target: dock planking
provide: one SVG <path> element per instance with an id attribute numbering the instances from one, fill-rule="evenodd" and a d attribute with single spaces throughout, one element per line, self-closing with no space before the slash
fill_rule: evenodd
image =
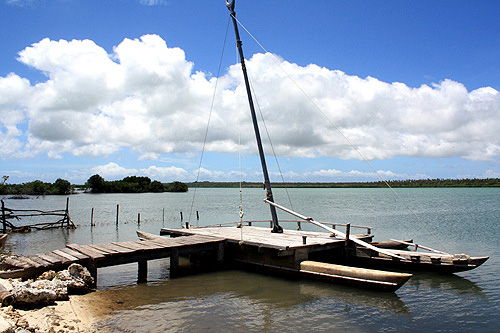
<path id="1" fill-rule="evenodd" d="M 12 256 L 4 259 L 4 264 L 10 266 L 8 271 L 0 271 L 0 278 L 27 277 L 42 273 L 44 271 L 62 269 L 74 263 L 79 263 L 87 267 L 96 281 L 97 277 L 97 268 L 117 265 L 138 262 L 140 280 L 144 282 L 144 277 L 147 276 L 147 267 L 144 263 L 150 260 L 178 256 L 180 252 L 184 254 L 192 254 L 204 252 L 210 250 L 216 253 L 219 248 L 218 245 L 225 240 L 221 238 L 203 235 L 195 235 L 171 238 L 163 237 L 158 240 L 144 240 L 121 242 L 114 242 L 106 244 L 94 244 L 88 245 L 68 244 L 65 248 L 29 256 Z M 178 262 L 178 258 L 174 258 L 171 262 Z"/>

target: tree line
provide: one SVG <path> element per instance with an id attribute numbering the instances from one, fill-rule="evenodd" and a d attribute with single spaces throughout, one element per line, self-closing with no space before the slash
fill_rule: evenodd
<path id="1" fill-rule="evenodd" d="M 86 187 L 93 193 L 138 193 L 153 192 L 157 193 L 162 192 L 187 192 L 188 188 L 187 184 L 177 181 L 171 182 L 173 183 L 164 184 L 158 181 L 153 181 L 148 177 L 129 176 L 117 181 L 107 181 L 96 173 L 95 175 L 91 176 L 86 183 Z"/>
<path id="2" fill-rule="evenodd" d="M 59 178 L 53 183 L 45 182 L 38 180 L 21 184 L 7 184 L 8 175 L 3 177 L 3 183 L 0 183 L 0 195 L 65 195 L 75 193 L 77 188 L 93 193 L 120 193 L 169 192 L 187 192 L 188 188 L 187 184 L 177 181 L 165 184 L 158 181 L 152 181 L 147 177 L 130 176 L 118 181 L 106 181 L 99 175 L 97 174 L 90 177 L 83 186 L 71 184 L 68 180 Z"/>
<path id="3" fill-rule="evenodd" d="M 394 180 L 386 182 L 392 187 L 410 187 L 414 188 L 425 187 L 500 187 L 500 178 L 472 179 L 465 179 L 428 179 L 406 180 Z M 376 182 L 289 182 L 273 183 L 272 186 L 276 188 L 336 188 L 376 188 L 387 187 L 386 183 L 381 180 Z M 240 182 L 216 182 L 203 181 L 197 182 L 187 183 L 189 187 L 210 188 L 236 188 L 240 186 Z M 242 182 L 242 187 L 249 188 L 254 188 L 263 187 L 263 184 L 258 182 Z"/>

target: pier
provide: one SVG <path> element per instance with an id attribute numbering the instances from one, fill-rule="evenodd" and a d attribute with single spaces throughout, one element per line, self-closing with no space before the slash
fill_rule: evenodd
<path id="1" fill-rule="evenodd" d="M 218 237 L 203 235 L 194 236 L 170 238 L 164 237 L 152 240 L 143 240 L 123 242 L 114 242 L 106 244 L 81 245 L 69 244 L 65 248 L 35 255 L 6 257 L 2 265 L 10 270 L 0 271 L 0 278 L 10 278 L 34 276 L 45 271 L 63 269 L 74 263 L 78 263 L 86 267 L 93 277 L 95 285 L 97 281 L 97 268 L 105 267 L 138 262 L 138 282 L 147 282 L 147 261 L 157 259 L 170 258 L 171 275 L 175 274 L 179 261 L 179 256 L 188 256 L 192 254 L 211 254 L 215 260 L 222 263 L 224 249 L 223 245 L 224 239 Z"/>
<path id="2" fill-rule="evenodd" d="M 0 273 L 0 278 L 29 277 L 38 275 L 47 270 L 60 270 L 76 262 L 88 268 L 96 285 L 98 268 L 138 262 L 138 283 L 147 282 L 148 260 L 170 258 L 170 278 L 175 277 L 179 271 L 179 257 L 188 257 L 192 263 L 196 261 L 214 268 L 242 268 L 260 272 L 269 271 L 292 276 L 300 276 L 384 291 L 394 291 L 410 278 L 411 274 L 384 272 L 344 266 L 332 263 L 331 260 L 348 260 L 349 250 L 357 240 L 369 241 L 374 237 L 370 234 L 360 235 L 352 235 L 346 240 L 329 233 L 286 229 L 281 233 L 271 233 L 272 228 L 239 225 L 191 228 L 189 227 L 176 229 L 162 228 L 159 236 L 137 231 L 140 240 L 134 241 L 86 245 L 69 244 L 65 248 L 45 253 L 27 256 L 15 256 L 4 258 Z"/>

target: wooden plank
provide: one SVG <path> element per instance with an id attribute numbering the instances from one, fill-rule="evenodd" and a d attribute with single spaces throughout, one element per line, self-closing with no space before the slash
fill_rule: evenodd
<path id="1" fill-rule="evenodd" d="M 51 251 L 54 253 L 69 260 L 70 261 L 76 262 L 80 260 L 76 257 L 64 252 L 60 250 L 53 250 L 55 251 Z"/>
<path id="2" fill-rule="evenodd" d="M 133 252 L 144 249 L 141 247 L 136 245 L 135 243 L 131 242 L 112 242 L 111 245 L 112 245 L 124 248 L 125 249 L 131 250 Z"/>
<path id="3" fill-rule="evenodd" d="M 72 261 L 70 260 L 65 257 L 61 256 L 56 253 L 52 252 L 49 252 L 45 254 L 55 258 L 59 260 L 64 264 L 66 264 Z"/>
<path id="4" fill-rule="evenodd" d="M 132 249 L 133 249 L 136 251 L 141 251 L 154 249 L 150 246 L 149 246 L 145 243 L 142 242 L 144 241 L 128 241 L 130 242 L 111 243 L 120 246 L 126 247 Z"/>
<path id="5" fill-rule="evenodd" d="M 136 241 L 136 243 L 141 243 L 139 244 L 147 247 L 151 250 L 164 248 L 164 246 L 159 244 L 156 244 L 148 240 L 143 240 L 145 241 Z"/>
<path id="6" fill-rule="evenodd" d="M 13 266 L 18 267 L 25 269 L 33 267 L 31 265 L 23 261 L 19 260 L 19 258 L 8 257 L 4 259 L 4 262 L 8 264 Z"/>
<path id="7" fill-rule="evenodd" d="M 147 240 L 152 243 L 157 244 L 163 248 L 168 248 L 179 247 L 179 244 L 169 244 L 164 242 L 160 240 L 161 241 L 153 240 Z"/>
<path id="8" fill-rule="evenodd" d="M 43 267 L 48 267 L 52 265 L 52 263 L 46 261 L 39 257 L 35 255 L 31 255 L 33 256 L 29 256 L 30 259 L 38 263 Z"/>
<path id="9" fill-rule="evenodd" d="M 21 260 L 27 263 L 33 267 L 38 268 L 43 267 L 47 267 L 43 265 L 36 261 L 31 259 L 32 258 L 26 257 L 20 257 Z"/>
<path id="10" fill-rule="evenodd" d="M 67 254 L 77 258 L 81 260 L 89 259 L 89 256 L 88 256 L 77 251 L 75 251 L 71 249 L 66 247 L 67 248 L 64 248 L 57 251 L 59 251 Z"/>
<path id="11" fill-rule="evenodd" d="M 77 251 L 84 254 L 89 257 L 95 260 L 97 259 L 101 259 L 105 258 L 105 255 L 101 253 L 94 249 L 88 247 L 82 246 L 75 244 L 69 244 L 66 246 L 73 250 Z"/>
<path id="12" fill-rule="evenodd" d="M 127 248 L 119 246 L 115 244 L 110 243 L 108 244 L 98 244 L 98 247 L 104 249 L 112 251 L 119 253 L 126 254 L 134 252 L 134 250 L 132 249 Z"/>
<path id="13" fill-rule="evenodd" d="M 41 254 L 38 254 L 36 255 L 44 260 L 49 262 L 54 265 L 62 264 L 62 260 L 61 257 L 49 254 L 50 253 L 45 253 Z"/>
<path id="14" fill-rule="evenodd" d="M 103 245 L 96 245 L 92 244 L 87 246 L 91 247 L 93 249 L 100 251 L 106 254 L 118 254 L 119 252 L 114 250 L 105 248 Z"/>

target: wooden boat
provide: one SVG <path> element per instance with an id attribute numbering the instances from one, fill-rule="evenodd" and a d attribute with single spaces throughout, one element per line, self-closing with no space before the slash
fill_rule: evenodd
<path id="1" fill-rule="evenodd" d="M 398 290 L 412 275 L 356 267 L 352 266 L 362 261 L 377 265 L 382 262 L 403 264 L 407 268 L 425 269 L 439 267 L 443 271 L 455 272 L 460 268 L 473 269 L 488 258 L 471 258 L 465 265 L 463 257 L 451 257 L 457 260 L 448 260 L 450 255 L 442 254 L 440 259 L 429 259 L 432 265 L 427 265 L 426 260 L 419 254 L 420 259 L 416 259 L 409 253 L 414 251 L 404 251 L 397 249 L 407 247 L 412 242 L 398 241 L 371 243 L 373 236 L 369 227 L 365 234 L 357 235 L 351 234 L 351 224 L 345 224 L 345 232 L 341 232 L 333 226 L 316 221 L 312 217 L 308 217 L 275 203 L 269 177 L 252 95 L 234 9 L 236 0 L 226 0 L 226 5 L 231 14 L 242 71 L 259 155 L 261 163 L 266 193 L 265 203 L 269 205 L 271 218 L 269 228 L 256 227 L 250 222 L 241 221 L 231 224 L 193 228 L 188 221 L 183 229 L 162 228 L 159 234 L 173 237 L 195 235 L 210 235 L 224 239 L 223 247 L 224 259 L 225 264 L 260 270 L 264 269 L 281 273 L 324 279 L 331 282 L 378 290 L 389 291 Z M 279 224 L 277 210 L 283 211 L 320 228 L 324 232 L 316 232 L 285 229 Z M 139 237 L 147 239 L 152 236 L 139 232 Z M 348 265 L 339 265 L 339 261 Z"/>
<path id="2" fill-rule="evenodd" d="M 272 220 L 271 224 L 273 233 L 282 233 L 283 229 L 279 224 L 277 217 L 276 209 L 279 209 L 325 230 L 335 237 L 345 240 L 345 253 L 349 258 L 346 262 L 353 263 L 363 261 L 378 267 L 384 262 L 384 267 L 404 268 L 411 271 L 416 270 L 427 270 L 445 273 L 452 273 L 476 268 L 485 262 L 489 257 L 472 257 L 462 254 L 450 254 L 414 244 L 410 241 L 400 241 L 394 240 L 375 243 L 369 243 L 359 238 L 351 236 L 349 224 L 346 228 L 347 232 L 343 233 L 324 224 L 302 215 L 275 203 L 272 192 L 268 174 L 257 121 L 242 48 L 234 8 L 235 1 L 226 0 L 226 4 L 231 13 L 246 89 L 261 162 L 264 176 L 264 184 L 268 194 L 264 201 L 270 205 Z M 429 250 L 433 255 L 427 255 L 417 251 L 417 248 Z M 414 246 L 414 251 L 401 251 L 409 245 Z M 330 258 L 332 262 L 337 259 Z"/>
<path id="3" fill-rule="evenodd" d="M 370 244 L 376 246 L 380 248 L 391 249 L 399 249 L 399 250 L 408 248 L 408 244 L 404 244 L 407 243 L 413 243 L 413 239 L 409 240 L 405 240 L 401 241 L 394 240 L 384 241 L 370 242 Z"/>
<path id="4" fill-rule="evenodd" d="M 236 241 L 230 235 L 231 230 L 237 229 L 237 227 L 218 227 L 218 236 L 226 235 L 225 253 L 227 265 L 246 268 L 250 267 L 290 276 L 314 279 L 373 290 L 392 292 L 398 289 L 411 278 L 411 274 L 391 272 L 347 266 L 302 259 L 297 259 L 290 248 L 280 251 L 276 248 L 270 248 L 271 244 L 266 244 L 262 239 L 260 244 L 256 242 L 252 244 L 248 241 Z M 189 228 L 182 231 L 172 230 L 170 234 L 175 236 L 200 234 L 215 235 L 211 228 Z M 137 230 L 138 237 L 142 240 L 161 240 L 165 237 L 150 234 Z M 269 229 L 263 228 L 262 233 L 259 237 L 266 234 L 274 239 L 287 235 L 287 229 L 278 235 L 270 235 Z M 253 229 L 244 232 L 255 232 L 255 227 L 246 227 Z M 257 246 L 257 254 L 253 253 Z M 301 244 L 299 248 L 305 245 Z M 258 253 L 260 247 L 260 256 Z"/>
<path id="5" fill-rule="evenodd" d="M 399 256 L 404 258 L 404 260 L 398 260 L 393 257 L 360 247 L 351 248 L 351 255 L 356 263 L 366 266 L 375 267 L 393 268 L 406 271 L 426 271 L 447 274 L 470 270 L 478 267 L 488 260 L 488 256 L 478 257 L 472 257 L 466 254 L 451 254 L 433 249 L 422 245 L 402 241 L 392 240 L 391 241 L 400 243 L 406 246 L 413 246 L 413 251 L 407 251 L 396 249 L 388 249 L 388 251 Z M 423 249 L 425 252 L 416 250 Z"/>

